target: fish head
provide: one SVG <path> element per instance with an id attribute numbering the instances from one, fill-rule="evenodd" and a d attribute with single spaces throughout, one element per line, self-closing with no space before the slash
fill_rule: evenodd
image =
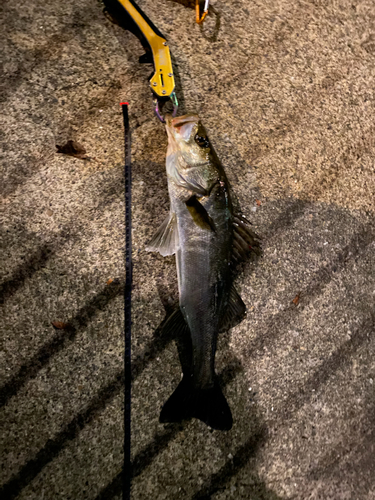
<path id="1" fill-rule="evenodd" d="M 166 129 L 168 137 L 168 147 L 167 156 L 178 156 L 184 160 L 185 167 L 192 167 L 201 165 L 207 163 L 210 158 L 211 146 L 205 129 L 201 123 L 197 114 L 187 114 L 182 116 L 173 118 L 170 116 L 166 118 Z"/>

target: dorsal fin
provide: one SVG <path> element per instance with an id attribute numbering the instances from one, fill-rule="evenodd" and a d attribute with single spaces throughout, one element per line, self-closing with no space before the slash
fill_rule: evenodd
<path id="1" fill-rule="evenodd" d="M 241 214 L 236 213 L 233 217 L 233 260 L 235 264 L 244 261 L 248 258 L 254 258 L 261 255 L 262 252 L 260 242 L 260 238 L 250 227 L 250 222 Z"/>

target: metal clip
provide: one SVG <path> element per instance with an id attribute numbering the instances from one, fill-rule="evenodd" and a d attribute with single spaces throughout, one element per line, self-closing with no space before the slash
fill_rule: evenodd
<path id="1" fill-rule="evenodd" d="M 162 109 L 166 101 L 164 100 L 160 100 L 157 98 L 154 99 L 155 109 L 155 113 L 156 115 L 162 123 L 165 123 L 165 120 L 162 114 Z M 175 92 L 171 92 L 173 93 L 169 96 L 169 100 L 172 102 L 173 108 L 172 116 L 175 117 L 177 113 L 178 107 L 178 101 Z"/>
<path id="2" fill-rule="evenodd" d="M 209 0 L 205 0 L 204 10 L 203 11 L 202 16 L 200 16 L 200 9 L 199 0 L 196 0 L 196 21 L 198 24 L 202 24 L 208 12 L 209 6 Z"/>

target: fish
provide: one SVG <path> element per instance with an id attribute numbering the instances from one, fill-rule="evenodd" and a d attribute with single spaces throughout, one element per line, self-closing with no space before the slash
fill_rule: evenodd
<path id="1" fill-rule="evenodd" d="M 228 179 L 198 115 L 192 113 L 177 117 L 165 116 L 168 141 L 166 167 L 170 205 L 170 212 L 145 249 L 158 252 L 164 256 L 175 254 L 179 295 L 179 306 L 166 321 L 163 331 L 172 332 L 185 338 L 190 338 L 191 358 L 188 368 L 183 369 L 183 376 L 178 386 L 162 408 L 159 419 L 161 423 L 178 422 L 193 418 L 200 420 L 213 429 L 230 430 L 233 424 L 231 409 L 219 385 L 215 371 L 215 357 L 218 335 L 242 321 L 246 313 L 246 306 L 233 286 L 234 274 L 237 265 L 252 255 L 260 255 L 260 238 L 251 230 L 249 221 L 236 208 Z"/>

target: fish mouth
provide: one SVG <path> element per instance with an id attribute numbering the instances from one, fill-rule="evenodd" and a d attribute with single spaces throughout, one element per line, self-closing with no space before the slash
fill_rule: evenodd
<path id="1" fill-rule="evenodd" d="M 198 124 L 199 120 L 199 116 L 196 114 L 190 113 L 192 114 L 188 114 L 174 118 L 170 115 L 165 118 L 166 124 L 166 129 L 170 144 L 174 148 L 179 148 L 178 144 L 181 140 L 187 142 L 191 134 L 194 127 Z"/>
<path id="2" fill-rule="evenodd" d="M 197 123 L 199 120 L 199 116 L 196 114 L 192 113 L 177 117 L 174 118 L 170 115 L 166 117 L 166 123 L 168 127 L 175 128 L 179 128 L 189 123 Z"/>

